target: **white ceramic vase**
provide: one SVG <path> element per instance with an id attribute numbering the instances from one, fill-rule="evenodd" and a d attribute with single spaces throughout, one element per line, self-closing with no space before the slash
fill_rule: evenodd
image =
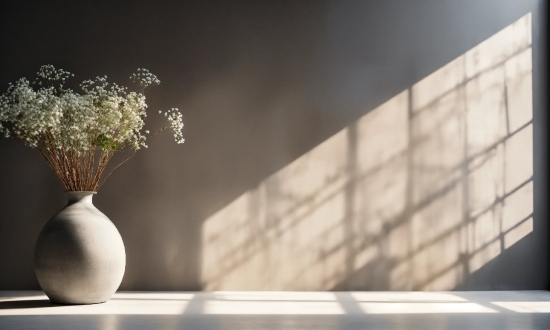
<path id="1" fill-rule="evenodd" d="M 48 221 L 40 233 L 36 245 L 34 258 L 35 270 L 40 286 L 52 302 L 64 304 L 88 304 L 101 303 L 109 300 L 118 288 L 124 275 L 126 260 L 124 244 L 120 235 L 114 224 L 91 203 L 94 192 L 76 191 L 68 193 L 68 204 Z"/>

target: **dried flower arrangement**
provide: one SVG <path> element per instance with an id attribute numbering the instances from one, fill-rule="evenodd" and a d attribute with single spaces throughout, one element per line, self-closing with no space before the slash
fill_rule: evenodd
<path id="1" fill-rule="evenodd" d="M 7 92 L 0 96 L 0 133 L 6 138 L 22 140 L 29 146 L 36 148 L 63 183 L 67 191 L 96 191 L 116 168 L 128 160 L 131 156 L 113 168 L 107 176 L 102 178 L 107 165 L 117 151 L 134 150 L 132 156 L 142 147 L 147 147 L 146 139 L 164 130 L 171 130 L 177 143 L 184 143 L 182 133 L 183 125 L 181 112 L 176 108 L 163 112 L 168 124 L 153 134 L 146 130 L 142 132 L 147 106 L 144 93 L 146 88 L 160 84 L 160 80 L 146 69 L 139 69 L 129 78 L 142 87 L 141 93 L 127 92 L 127 88 L 114 84 L 108 84 L 106 76 L 84 81 L 80 84 L 83 94 L 64 87 L 66 80 L 75 75 L 51 65 L 45 65 L 40 68 L 35 81 L 31 82 L 24 77 L 9 85 Z"/>

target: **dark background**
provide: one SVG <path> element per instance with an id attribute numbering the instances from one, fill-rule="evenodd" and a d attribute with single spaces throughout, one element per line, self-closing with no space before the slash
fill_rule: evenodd
<path id="1" fill-rule="evenodd" d="M 534 0 L 246 1 L 87 1 L 80 1 L 4 1 L 0 10 L 0 87 L 3 92 L 9 83 L 21 77 L 32 77 L 42 64 L 51 64 L 74 73 L 76 82 L 103 74 L 120 84 L 129 85 L 128 76 L 138 67 L 147 68 L 161 79 L 161 85 L 148 91 L 149 116 L 147 126 L 151 131 L 162 124 L 163 118 L 155 115 L 159 109 L 180 108 L 184 115 L 186 144 L 176 145 L 169 134 L 160 135 L 113 175 L 94 198 L 95 205 L 113 220 L 125 241 L 128 263 L 121 290 L 201 290 L 201 222 L 230 202 L 364 114 L 528 13 L 533 13 L 534 180 L 535 188 L 534 232 L 490 262 L 473 281 L 463 283 L 460 289 L 544 289 L 548 287 L 547 134 L 547 98 L 545 36 L 545 2 Z M 15 141 L 0 141 L 0 289 L 38 289 L 31 260 L 37 235 L 47 219 L 64 205 L 63 187 L 37 152 Z M 168 266 L 163 259 L 168 247 L 177 251 Z"/>

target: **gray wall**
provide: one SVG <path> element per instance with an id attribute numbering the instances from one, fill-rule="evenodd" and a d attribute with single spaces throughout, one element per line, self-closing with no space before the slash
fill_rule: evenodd
<path id="1" fill-rule="evenodd" d="M 0 13 L 0 87 L 23 76 L 31 77 L 41 64 L 52 64 L 75 73 L 75 82 L 105 74 L 119 84 L 129 84 L 127 77 L 135 68 L 144 67 L 158 75 L 162 83 L 147 94 L 150 113 L 148 125 L 152 130 L 162 124 L 156 110 L 178 107 L 184 112 L 186 144 L 177 146 L 168 134 L 158 136 L 110 178 L 95 198 L 95 205 L 112 219 L 126 243 L 127 267 L 121 290 L 323 290 L 546 289 L 548 284 L 547 141 L 546 56 L 544 50 L 543 1 L 489 0 L 470 1 L 382 0 L 378 1 L 214 1 L 104 3 L 11 1 Z M 15 141 L 0 141 L 0 289 L 38 289 L 32 262 L 34 243 L 43 224 L 66 203 L 61 184 L 36 152 Z"/>

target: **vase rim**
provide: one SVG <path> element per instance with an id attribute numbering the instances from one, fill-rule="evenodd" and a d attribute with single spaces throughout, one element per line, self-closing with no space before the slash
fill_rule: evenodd
<path id="1" fill-rule="evenodd" d="M 97 191 L 63 191 L 68 194 L 75 193 L 82 193 L 93 194 L 97 194 Z"/>

